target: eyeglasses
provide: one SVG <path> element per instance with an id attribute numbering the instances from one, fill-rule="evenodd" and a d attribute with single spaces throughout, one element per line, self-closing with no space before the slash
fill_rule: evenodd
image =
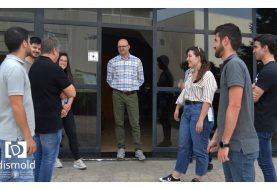
<path id="1" fill-rule="evenodd" d="M 125 48 L 129 46 L 130 45 L 125 45 L 127 46 L 116 46 L 119 48 Z"/>

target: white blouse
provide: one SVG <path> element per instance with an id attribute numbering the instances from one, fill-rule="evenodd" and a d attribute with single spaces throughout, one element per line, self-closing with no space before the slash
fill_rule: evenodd
<path id="1" fill-rule="evenodd" d="M 203 76 L 197 83 L 193 83 L 192 78 L 192 70 L 191 68 L 188 72 L 188 76 L 185 78 L 187 78 L 185 82 L 185 88 L 183 89 L 176 102 L 176 104 L 184 105 L 186 100 L 193 101 L 208 102 L 206 103 L 212 104 L 215 92 L 216 92 L 217 88 L 217 84 L 215 79 L 214 76 L 211 71 L 207 71 Z"/>

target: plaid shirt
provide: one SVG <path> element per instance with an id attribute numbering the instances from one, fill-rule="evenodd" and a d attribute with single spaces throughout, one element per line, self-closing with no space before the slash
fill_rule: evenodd
<path id="1" fill-rule="evenodd" d="M 107 73 L 107 83 L 112 87 L 110 88 L 116 89 L 122 91 L 128 91 L 139 90 L 139 87 L 143 84 L 144 80 L 144 76 L 142 64 L 140 59 L 130 54 L 129 54 L 128 58 L 124 59 L 119 55 L 115 57 L 108 62 Z"/>

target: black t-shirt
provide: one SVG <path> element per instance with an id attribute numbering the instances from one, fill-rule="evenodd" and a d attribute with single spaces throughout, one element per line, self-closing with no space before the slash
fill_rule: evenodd
<path id="1" fill-rule="evenodd" d="M 258 74 L 256 80 L 256 85 L 260 88 L 264 90 L 264 94 L 262 95 L 257 103 L 255 103 L 255 127 L 258 133 L 259 132 L 273 132 L 277 131 L 277 62 L 272 61 L 265 65 L 262 69 Z"/>
<path id="2" fill-rule="evenodd" d="M 62 69 L 49 58 L 44 56 L 40 56 L 35 62 L 32 66 L 29 72 L 29 76 L 31 85 L 32 96 L 33 100 L 35 116 L 35 122 L 36 126 L 35 128 L 35 132 L 44 134 L 47 133 L 55 133 L 57 130 L 62 128 L 61 110 L 62 110 L 60 95 L 63 89 L 67 88 L 71 83 Z"/>

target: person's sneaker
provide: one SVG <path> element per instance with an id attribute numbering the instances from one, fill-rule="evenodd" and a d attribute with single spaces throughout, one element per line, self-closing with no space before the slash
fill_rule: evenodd
<path id="1" fill-rule="evenodd" d="M 191 182 L 202 182 L 197 178 L 193 178 Z"/>
<path id="2" fill-rule="evenodd" d="M 161 178 L 159 178 L 160 183 L 161 182 L 180 182 L 180 178 L 177 179 L 172 176 L 172 174 L 169 175 L 165 177 Z"/>
<path id="3" fill-rule="evenodd" d="M 117 159 L 119 160 L 123 160 L 125 157 L 125 149 L 123 148 L 119 148 L 117 152 Z"/>
<path id="4" fill-rule="evenodd" d="M 146 159 L 145 155 L 143 154 L 142 150 L 136 150 L 135 153 L 135 157 L 139 159 L 138 160 L 142 161 Z"/>
<path id="5" fill-rule="evenodd" d="M 56 158 L 55 164 L 54 167 L 57 168 L 62 168 L 63 167 L 62 163 L 59 158 Z"/>
<path id="6" fill-rule="evenodd" d="M 208 163 L 208 169 L 206 170 L 211 171 L 213 168 L 213 164 L 212 163 Z"/>
<path id="7" fill-rule="evenodd" d="M 82 160 L 83 159 L 79 159 L 75 161 L 74 162 L 73 167 L 77 169 L 84 170 L 86 169 L 86 165 L 85 164 Z"/>

